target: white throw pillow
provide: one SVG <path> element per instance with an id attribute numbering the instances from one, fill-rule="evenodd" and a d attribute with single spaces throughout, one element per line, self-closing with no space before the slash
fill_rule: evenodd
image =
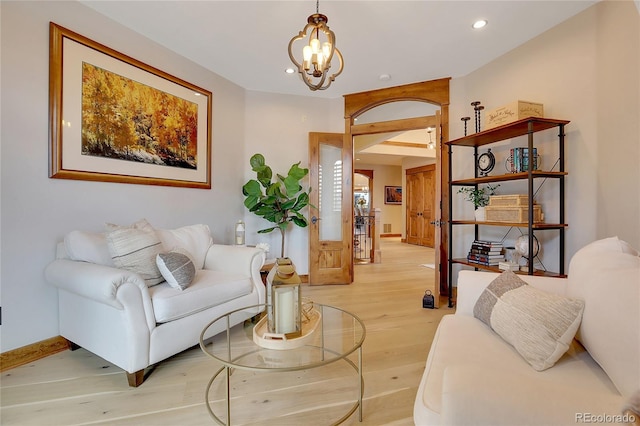
<path id="1" fill-rule="evenodd" d="M 95 233 L 75 230 L 69 233 L 65 236 L 64 241 L 65 250 L 68 256 L 71 260 L 88 262 L 108 266 L 115 266 L 111 257 L 107 244 L 105 234 L 101 233 Z"/>
<path id="2" fill-rule="evenodd" d="M 507 342 L 512 345 L 525 360 L 537 371 L 542 371 L 553 366 L 568 349 L 579 326 L 584 306 L 582 301 L 543 291 L 529 285 L 511 271 L 505 271 L 489 284 L 480 296 L 474 307 L 474 316 L 488 325 Z"/>
<path id="3" fill-rule="evenodd" d="M 172 230 L 164 230 L 158 229 L 156 232 L 166 250 L 174 250 L 178 248 L 187 252 L 190 256 L 197 270 L 203 269 L 207 251 L 213 242 L 208 225 L 196 224 Z"/>
<path id="4" fill-rule="evenodd" d="M 124 269 L 139 274 L 145 281 L 148 286 L 155 285 L 165 281 L 157 266 L 156 261 L 156 256 L 164 251 L 162 244 L 154 232 L 147 232 L 139 229 L 125 228 L 118 228 L 106 234 L 107 243 L 111 256 L 116 267 Z"/>
<path id="5" fill-rule="evenodd" d="M 194 264 L 188 255 L 175 251 L 167 253 L 161 253 L 157 255 L 156 260 L 157 265 L 164 278 L 171 287 L 181 290 L 183 290 L 192 283 L 196 272 Z"/>

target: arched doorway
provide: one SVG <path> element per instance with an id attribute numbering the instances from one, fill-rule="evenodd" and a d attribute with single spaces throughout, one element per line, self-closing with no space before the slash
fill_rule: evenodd
<path id="1" fill-rule="evenodd" d="M 353 94 L 345 95 L 345 138 L 352 141 L 355 136 L 416 129 L 426 129 L 432 123 L 425 117 L 415 117 L 370 123 L 357 124 L 356 119 L 369 110 L 390 103 L 408 101 L 426 102 L 440 107 L 437 132 L 439 141 L 436 151 L 436 198 L 438 207 L 435 217 L 435 221 L 438 226 L 449 219 L 448 204 L 448 153 L 441 143 L 449 139 L 449 86 L 450 78 L 441 79 Z M 437 226 L 435 242 L 436 248 L 436 284 L 436 294 L 447 287 L 446 269 L 438 266 L 447 262 L 448 256 L 447 250 L 449 237 L 445 227 Z M 438 304 L 439 297 L 435 297 Z"/>

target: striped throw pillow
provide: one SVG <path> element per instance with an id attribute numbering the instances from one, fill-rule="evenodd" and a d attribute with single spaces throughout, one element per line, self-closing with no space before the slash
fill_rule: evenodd
<path id="1" fill-rule="evenodd" d="M 119 228 L 111 231 L 106 234 L 107 245 L 115 266 L 138 274 L 143 278 L 148 286 L 156 285 L 164 281 L 164 279 L 157 266 L 156 261 L 156 255 L 164 251 L 162 244 L 154 232 L 150 232 L 139 229 L 127 228 Z"/>

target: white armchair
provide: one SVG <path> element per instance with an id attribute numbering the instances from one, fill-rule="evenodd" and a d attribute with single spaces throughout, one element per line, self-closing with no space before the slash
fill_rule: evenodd
<path id="1" fill-rule="evenodd" d="M 173 287 L 167 282 L 151 286 L 137 273 L 109 265 L 112 259 L 91 257 L 91 253 L 104 253 L 104 248 L 95 245 L 106 244 L 103 233 L 67 236 L 64 243 L 59 244 L 57 259 L 45 268 L 46 279 L 58 288 L 60 334 L 74 344 L 84 348 L 125 370 L 130 386 L 138 386 L 144 381 L 145 368 L 199 343 L 200 332 L 210 321 L 230 311 L 248 306 L 265 303 L 265 289 L 260 277 L 260 269 L 264 262 L 264 253 L 260 249 L 238 246 L 212 244 L 208 228 L 204 224 L 177 229 L 157 231 L 165 250 L 181 249 L 193 255 L 195 275 L 191 284 L 183 290 Z M 233 326 L 258 314 L 261 310 L 251 309 L 232 315 Z M 209 328 L 208 338 L 223 330 Z M 87 256 L 78 255 L 83 247 Z"/>

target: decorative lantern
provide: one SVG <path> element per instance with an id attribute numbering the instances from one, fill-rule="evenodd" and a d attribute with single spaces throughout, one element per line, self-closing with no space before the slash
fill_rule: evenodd
<path id="1" fill-rule="evenodd" d="M 302 328 L 301 315 L 302 309 L 301 286 L 301 280 L 295 270 L 294 266 L 289 258 L 278 258 L 275 265 L 267 278 L 267 325 L 269 333 L 272 334 L 271 338 L 277 337 L 284 340 L 302 336 Z"/>

